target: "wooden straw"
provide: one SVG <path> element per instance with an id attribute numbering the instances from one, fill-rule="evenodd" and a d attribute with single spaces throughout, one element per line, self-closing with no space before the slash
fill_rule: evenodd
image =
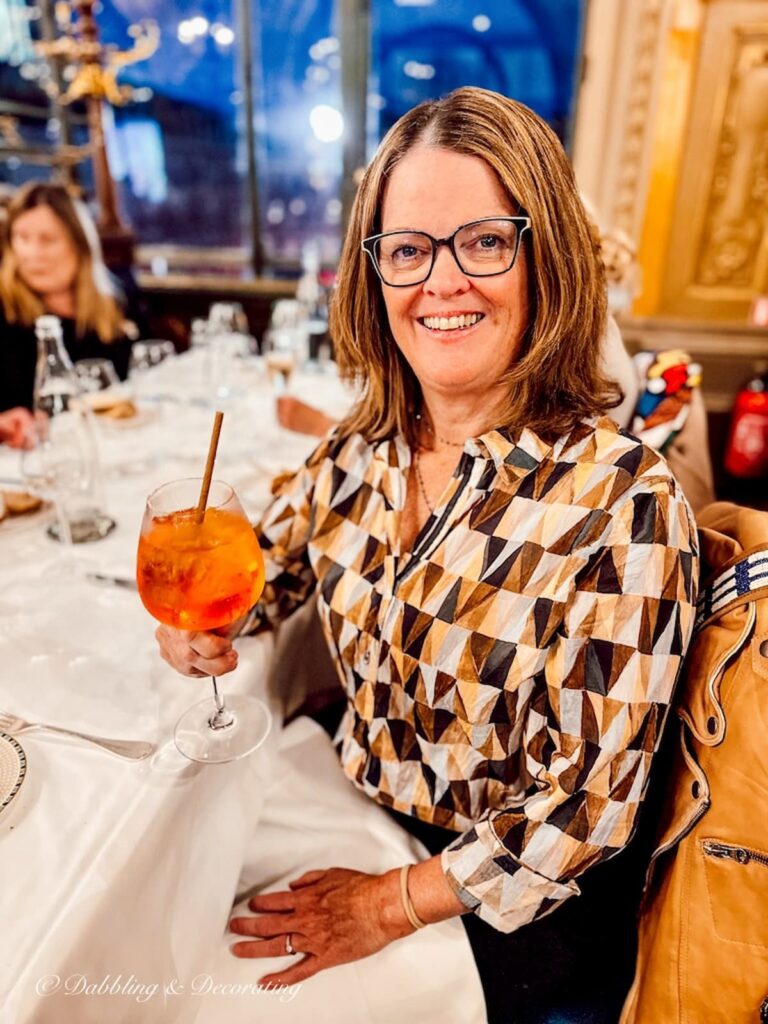
<path id="1" fill-rule="evenodd" d="M 223 412 L 216 411 L 209 447 L 206 465 L 196 512 L 195 520 L 198 525 L 203 523 L 213 472 L 214 465 L 223 419 Z"/>

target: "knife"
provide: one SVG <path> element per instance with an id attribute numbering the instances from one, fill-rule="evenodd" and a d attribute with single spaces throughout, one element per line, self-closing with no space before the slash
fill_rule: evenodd
<path id="1" fill-rule="evenodd" d="M 137 584 L 135 579 L 94 572 L 87 572 L 85 577 L 94 582 L 121 587 L 131 590 L 137 590 Z"/>

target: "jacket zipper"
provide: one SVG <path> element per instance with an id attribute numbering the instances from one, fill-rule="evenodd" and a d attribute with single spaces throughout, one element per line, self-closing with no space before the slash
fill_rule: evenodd
<path id="1" fill-rule="evenodd" d="M 768 868 L 768 855 L 746 848 L 705 839 L 702 844 L 703 851 L 709 856 L 721 859 L 728 859 L 736 861 L 743 866 L 753 862 Z"/>

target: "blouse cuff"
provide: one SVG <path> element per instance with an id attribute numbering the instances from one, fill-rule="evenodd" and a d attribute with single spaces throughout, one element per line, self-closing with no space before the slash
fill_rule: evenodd
<path id="1" fill-rule="evenodd" d="M 554 881 L 532 870 L 510 853 L 500 842 L 488 818 L 482 820 L 444 849 L 441 855 L 441 864 L 447 880 L 462 903 L 499 932 L 509 933 L 547 914 L 566 899 L 581 892 L 575 881 L 560 882 Z"/>
<path id="2" fill-rule="evenodd" d="M 259 602 L 251 608 L 237 634 L 238 637 L 253 635 L 271 628 L 271 625 L 265 611 L 265 605 L 261 602 Z"/>

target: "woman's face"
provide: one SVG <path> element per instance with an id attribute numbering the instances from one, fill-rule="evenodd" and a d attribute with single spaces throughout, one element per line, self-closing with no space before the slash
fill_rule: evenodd
<path id="1" fill-rule="evenodd" d="M 434 394 L 456 396 L 458 391 L 492 402 L 500 378 L 516 360 L 529 319 L 528 270 L 525 249 L 522 245 L 512 270 L 493 277 L 469 277 L 461 271 L 448 246 L 441 246 L 429 278 L 421 284 L 399 288 L 382 286 L 389 324 L 396 343 L 418 379 L 427 398 Z M 381 231 L 420 230 L 440 239 L 449 236 L 461 225 L 481 218 L 512 216 L 519 212 L 511 203 L 492 169 L 481 159 L 438 148 L 422 146 L 411 151 L 393 168 L 383 197 Z M 470 326 L 440 329 L 433 318 L 449 319 L 462 314 L 480 317 Z"/>
<path id="2" fill-rule="evenodd" d="M 19 276 L 30 289 L 41 296 L 64 293 L 73 289 L 79 263 L 78 252 L 66 226 L 49 206 L 41 205 L 23 213 L 15 220 L 11 229 L 10 246 L 16 261 Z"/>

